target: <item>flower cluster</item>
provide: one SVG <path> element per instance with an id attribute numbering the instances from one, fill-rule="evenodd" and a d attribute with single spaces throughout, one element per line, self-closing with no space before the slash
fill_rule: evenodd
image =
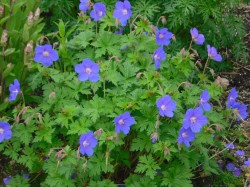
<path id="1" fill-rule="evenodd" d="M 198 108 L 192 109 L 188 109 L 186 112 L 181 129 L 180 128 L 178 139 L 178 143 L 180 144 L 184 143 L 187 147 L 190 147 L 190 142 L 194 141 L 196 134 L 197 133 L 198 133 L 201 131 L 202 127 L 208 123 L 208 118 L 203 114 L 203 110 L 205 111 L 209 111 L 211 108 L 210 104 L 208 102 L 210 98 L 209 94 L 207 90 L 204 90 L 200 96 L 200 105 Z"/>

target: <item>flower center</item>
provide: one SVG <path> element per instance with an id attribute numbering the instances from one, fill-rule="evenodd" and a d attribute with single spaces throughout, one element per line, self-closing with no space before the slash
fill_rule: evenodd
<path id="1" fill-rule="evenodd" d="M 164 38 L 164 34 L 160 34 L 159 37 L 160 39 Z"/>
<path id="2" fill-rule="evenodd" d="M 91 68 L 86 68 L 85 71 L 88 75 L 89 74 L 92 72 Z"/>
<path id="3" fill-rule="evenodd" d="M 154 54 L 154 59 L 157 60 L 161 58 L 156 54 L 155 56 Z"/>
<path id="4" fill-rule="evenodd" d="M 127 15 L 128 13 L 127 9 L 123 9 L 122 12 L 123 15 Z"/>
<path id="5" fill-rule="evenodd" d="M 4 129 L 0 128 L 0 135 L 4 133 Z"/>
<path id="6" fill-rule="evenodd" d="M 101 12 L 100 10 L 98 13 L 99 16 L 102 16 L 103 14 L 102 10 Z"/>
<path id="7" fill-rule="evenodd" d="M 201 103 L 205 103 L 205 100 L 201 99 L 200 102 Z"/>
<path id="8" fill-rule="evenodd" d="M 232 97 L 229 98 L 230 101 L 234 101 L 235 99 Z"/>
<path id="9" fill-rule="evenodd" d="M 167 109 L 165 105 L 162 105 L 161 108 L 164 112 L 166 109 Z"/>
<path id="10" fill-rule="evenodd" d="M 12 92 L 16 94 L 18 93 L 18 90 L 16 89 Z"/>
<path id="11" fill-rule="evenodd" d="M 192 117 L 190 118 L 191 122 L 191 123 L 195 123 L 196 121 L 196 117 Z"/>
<path id="12" fill-rule="evenodd" d="M 186 132 L 183 132 L 182 135 L 183 138 L 187 138 L 188 136 Z"/>
<path id="13" fill-rule="evenodd" d="M 43 54 L 44 57 L 48 57 L 50 55 L 48 51 L 44 51 Z"/>
<path id="14" fill-rule="evenodd" d="M 90 144 L 85 140 L 83 143 L 83 146 L 86 147 Z"/>
<path id="15" fill-rule="evenodd" d="M 118 122 L 119 125 L 123 125 L 124 124 L 124 120 L 122 119 L 121 118 Z"/>

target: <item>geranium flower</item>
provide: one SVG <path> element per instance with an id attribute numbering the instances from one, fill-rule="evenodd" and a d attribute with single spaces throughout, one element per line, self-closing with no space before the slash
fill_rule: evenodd
<path id="1" fill-rule="evenodd" d="M 80 145 L 80 146 L 79 150 L 82 155 L 88 154 L 86 155 L 91 156 L 92 156 L 94 152 L 93 149 L 94 148 L 97 146 L 98 142 L 98 141 L 95 137 L 93 132 L 91 131 L 82 135 L 81 136 L 79 141 Z"/>
<path id="2" fill-rule="evenodd" d="M 118 1 L 116 4 L 115 9 L 113 13 L 114 18 L 118 19 L 122 26 L 126 26 L 127 22 L 128 19 L 132 16 L 131 5 L 129 1 L 127 0 L 123 1 L 125 2 Z"/>
<path id="3" fill-rule="evenodd" d="M 202 110 L 209 111 L 210 111 L 211 107 L 211 106 L 208 102 L 210 98 L 209 92 L 206 90 L 204 90 L 201 95 L 200 98 L 200 106 L 204 109 Z"/>
<path id="4" fill-rule="evenodd" d="M 238 98 L 238 93 L 235 87 L 233 88 L 232 88 L 227 98 L 227 107 L 229 108 L 235 103 L 237 98 Z"/>
<path id="5" fill-rule="evenodd" d="M 75 67 L 75 72 L 79 74 L 78 78 L 79 80 L 85 82 L 83 81 L 89 80 L 91 82 L 97 82 L 99 79 L 100 78 L 98 73 L 100 69 L 98 64 L 94 63 L 93 61 L 88 58 L 87 58 L 83 60 L 81 64 L 77 64 Z"/>
<path id="6" fill-rule="evenodd" d="M 90 0 L 80 0 L 79 9 L 80 10 L 84 12 L 86 12 L 88 9 L 90 4 Z"/>
<path id="7" fill-rule="evenodd" d="M 10 84 L 9 89 L 10 92 L 9 101 L 13 101 L 16 100 L 17 95 L 20 93 L 21 93 L 20 86 L 20 84 L 18 80 L 16 78 L 14 81 L 14 84 Z"/>
<path id="8" fill-rule="evenodd" d="M 196 28 L 192 28 L 190 31 L 192 38 L 193 41 L 198 45 L 202 45 L 204 43 L 205 39 L 204 35 L 203 34 L 199 34 L 198 30 Z"/>
<path id="9" fill-rule="evenodd" d="M 164 51 L 163 47 L 159 47 L 161 48 L 156 49 L 152 57 L 154 60 L 156 70 L 157 69 L 161 68 L 160 67 L 160 62 L 165 60 L 166 58 L 166 53 Z"/>
<path id="10" fill-rule="evenodd" d="M 0 120 L 0 144 L 3 140 L 7 140 L 11 138 L 12 137 L 12 133 L 11 129 L 10 124 L 6 122 L 1 122 Z"/>
<path id="11" fill-rule="evenodd" d="M 157 28 L 156 37 L 156 42 L 158 46 L 164 46 L 162 45 L 168 46 L 170 43 L 170 39 L 172 38 L 173 34 L 170 32 L 169 32 L 167 28 L 165 28 L 158 30 Z"/>
<path id="12" fill-rule="evenodd" d="M 115 130 L 118 134 L 119 133 L 122 131 L 125 135 L 129 133 L 130 129 L 130 125 L 131 127 L 135 122 L 135 121 L 134 117 L 131 117 L 129 112 L 126 112 L 122 114 L 116 117 L 115 116 L 114 122 L 116 126 Z"/>
<path id="13" fill-rule="evenodd" d="M 9 177 L 3 178 L 3 181 L 6 186 L 12 179 L 12 176 L 7 176 Z"/>
<path id="14" fill-rule="evenodd" d="M 248 160 L 245 161 L 244 164 L 246 167 L 250 166 L 250 158 L 249 156 Z"/>
<path id="15" fill-rule="evenodd" d="M 173 112 L 176 108 L 176 102 L 173 100 L 172 100 L 171 96 L 167 95 L 163 96 L 163 97 L 158 99 L 156 103 L 157 108 L 158 106 L 160 116 L 164 117 L 164 116 L 172 118 L 174 114 Z"/>
<path id="16" fill-rule="evenodd" d="M 245 154 L 244 150 L 238 150 L 237 149 L 236 154 L 240 156 L 244 156 Z"/>
<path id="17" fill-rule="evenodd" d="M 201 108 L 197 108 L 195 109 L 188 109 L 185 115 L 185 117 L 183 121 L 183 127 L 186 129 L 190 128 L 192 131 L 192 132 L 196 133 L 200 132 L 203 126 L 207 124 L 208 120 L 206 116 L 203 115 L 203 110 Z"/>
<path id="18" fill-rule="evenodd" d="M 221 55 L 217 53 L 217 51 L 215 47 L 210 47 L 210 45 L 207 45 L 207 49 L 208 55 L 209 58 L 215 61 L 220 62 L 222 61 L 222 56 Z"/>
<path id="19" fill-rule="evenodd" d="M 52 45 L 46 44 L 42 46 L 37 46 L 35 49 L 35 53 L 34 60 L 35 62 L 40 63 L 44 66 L 50 66 L 54 63 L 53 62 L 58 60 L 59 58 L 57 51 L 55 51 L 52 47 Z"/>
<path id="20" fill-rule="evenodd" d="M 240 102 L 234 102 L 231 107 L 232 107 L 233 110 L 235 115 L 236 116 L 238 121 L 242 119 L 244 119 L 248 116 L 247 109 L 247 105 L 239 103 Z"/>
<path id="21" fill-rule="evenodd" d="M 90 13 L 90 17 L 94 19 L 94 21 L 98 21 L 99 20 L 106 15 L 106 8 L 105 4 L 101 3 L 95 3 L 93 9 Z"/>
<path id="22" fill-rule="evenodd" d="M 235 167 L 233 171 L 233 175 L 237 177 L 239 177 L 241 173 L 241 169 L 236 167 Z"/>
<path id="23" fill-rule="evenodd" d="M 228 149 L 234 149 L 235 146 L 234 145 L 232 142 L 228 142 L 230 143 L 225 144 L 225 147 Z"/>
<path id="24" fill-rule="evenodd" d="M 194 141 L 195 137 L 195 133 L 189 128 L 187 129 L 182 127 L 179 132 L 178 141 L 179 145 L 180 144 L 184 143 L 187 147 L 190 147 L 190 142 Z"/>
<path id="25" fill-rule="evenodd" d="M 236 166 L 232 163 L 228 163 L 226 166 L 226 169 L 229 171 L 234 171 L 235 167 Z"/>

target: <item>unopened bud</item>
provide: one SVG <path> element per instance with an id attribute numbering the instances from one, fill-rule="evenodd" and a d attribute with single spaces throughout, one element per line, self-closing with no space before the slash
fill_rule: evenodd
<path id="1" fill-rule="evenodd" d="M 215 74 L 214 70 L 210 68 L 210 72 L 213 77 Z"/>
<path id="2" fill-rule="evenodd" d="M 3 30 L 1 38 L 1 42 L 2 46 L 6 46 L 8 38 L 7 31 L 8 30 Z"/>
<path id="3" fill-rule="evenodd" d="M 40 8 L 38 7 L 35 12 L 34 17 L 34 21 L 38 20 L 40 16 Z"/>
<path id="4" fill-rule="evenodd" d="M 180 52 L 180 54 L 184 57 L 185 57 L 186 51 L 183 47 Z"/>
<path id="5" fill-rule="evenodd" d="M 93 133 L 98 137 L 100 137 L 103 131 L 101 128 L 97 130 Z"/>
<path id="6" fill-rule="evenodd" d="M 191 87 L 191 83 L 187 82 L 184 82 L 184 85 L 186 89 L 190 89 Z"/>
<path id="7" fill-rule="evenodd" d="M 207 129 L 206 127 L 206 132 L 213 133 L 214 133 L 214 130 L 212 128 L 208 127 Z"/>
<path id="8" fill-rule="evenodd" d="M 140 79 L 143 73 L 142 72 L 138 72 L 136 76 L 137 79 Z"/>
<path id="9" fill-rule="evenodd" d="M 166 22 L 166 17 L 165 16 L 161 16 L 161 20 L 163 25 L 166 25 L 167 21 Z"/>
<path id="10" fill-rule="evenodd" d="M 4 12 L 4 7 L 2 6 L 0 6 L 0 17 L 2 17 Z"/>
<path id="11" fill-rule="evenodd" d="M 220 132 L 222 129 L 223 128 L 219 125 L 216 125 L 216 131 Z"/>
<path id="12" fill-rule="evenodd" d="M 198 59 L 195 64 L 198 65 L 201 69 L 202 66 L 201 61 L 202 60 Z"/>
<path id="13" fill-rule="evenodd" d="M 120 61 L 119 57 L 115 56 L 114 57 L 115 61 L 119 62 Z"/>
<path id="14" fill-rule="evenodd" d="M 33 41 L 32 40 L 28 42 L 24 50 L 24 52 L 28 54 L 28 53 L 32 53 L 33 51 Z"/>
<path id="15" fill-rule="evenodd" d="M 170 155 L 170 150 L 166 147 L 164 147 L 164 156 Z"/>
<path id="16" fill-rule="evenodd" d="M 158 137 L 158 136 L 157 132 L 155 132 L 151 135 L 151 139 L 152 143 L 155 143 L 157 141 Z"/>
<path id="17" fill-rule="evenodd" d="M 225 88 L 223 89 L 227 88 L 228 84 L 229 86 L 229 81 L 227 79 L 223 78 L 222 79 L 219 75 L 215 81 L 215 84 L 219 86 L 220 87 Z"/>
<path id="18" fill-rule="evenodd" d="M 55 92 L 51 92 L 49 96 L 49 99 L 55 99 L 56 97 L 56 93 Z"/>
<path id="19" fill-rule="evenodd" d="M 30 12 L 28 18 L 28 25 L 32 25 L 33 23 L 33 12 Z"/>

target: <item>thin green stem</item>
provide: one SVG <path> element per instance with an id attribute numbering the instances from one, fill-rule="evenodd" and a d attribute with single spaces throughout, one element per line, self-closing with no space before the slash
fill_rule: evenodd
<path id="1" fill-rule="evenodd" d="M 191 40 L 188 50 L 189 52 L 192 47 L 192 44 L 193 40 Z"/>

